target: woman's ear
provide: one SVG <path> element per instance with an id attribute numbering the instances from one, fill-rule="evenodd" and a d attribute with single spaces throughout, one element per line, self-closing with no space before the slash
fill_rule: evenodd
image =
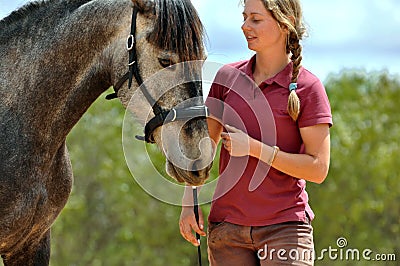
<path id="1" fill-rule="evenodd" d="M 281 25 L 281 29 L 283 33 L 283 34 L 288 35 L 289 35 L 289 29 L 287 25 L 283 24 Z"/>
<path id="2" fill-rule="evenodd" d="M 289 23 L 291 24 L 284 24 L 280 25 L 281 28 L 284 34 L 290 34 L 290 31 L 293 30 L 297 29 L 296 28 L 296 20 L 294 16 L 289 16 L 288 19 L 287 23 L 291 22 Z M 290 30 L 289 31 L 289 28 L 292 29 Z"/>

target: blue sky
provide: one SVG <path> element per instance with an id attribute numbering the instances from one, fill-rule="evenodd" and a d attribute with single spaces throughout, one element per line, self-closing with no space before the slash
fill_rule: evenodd
<path id="1" fill-rule="evenodd" d="M 387 69 L 393 73 L 400 74 L 400 1 L 396 0 L 334 0 L 330 1 L 312 0 L 302 0 L 304 17 L 309 29 L 309 37 L 304 40 L 304 58 L 303 65 L 324 80 L 329 73 L 338 73 L 344 68 L 353 68 L 371 70 Z M 247 50 L 245 40 L 240 29 L 242 21 L 242 7 L 238 5 L 239 0 L 193 0 L 207 29 L 210 41 L 210 53 L 221 61 L 234 61 L 247 58 L 251 54 Z"/>
<path id="2" fill-rule="evenodd" d="M 323 80 L 331 73 L 338 73 L 343 69 L 365 69 L 369 71 L 387 69 L 394 74 L 400 74 L 400 1 L 396 0 L 334 0 L 330 1 L 312 0 L 302 0 L 305 21 L 309 27 L 309 37 L 304 40 L 304 58 L 303 65 Z M 239 0 L 191 0 L 197 8 L 208 33 L 208 49 L 210 62 L 226 63 L 249 58 L 252 53 L 248 49 L 240 28 L 242 21 L 242 8 L 239 4 Z M 0 19 L 16 8 L 22 6 L 28 0 L 0 0 Z"/>

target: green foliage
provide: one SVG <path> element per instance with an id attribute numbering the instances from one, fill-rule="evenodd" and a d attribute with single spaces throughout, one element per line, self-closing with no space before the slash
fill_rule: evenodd
<path id="1" fill-rule="evenodd" d="M 358 248 L 362 250 L 368 248 L 377 253 L 390 253 L 397 252 L 397 259 L 400 260 L 400 185 L 399 181 L 400 173 L 398 166 L 400 155 L 399 143 L 400 129 L 400 118 L 398 108 L 400 104 L 400 82 L 398 77 L 393 77 L 385 72 L 377 73 L 353 72 L 344 72 L 338 76 L 331 76 L 326 83 L 326 88 L 330 99 L 334 120 L 334 125 L 331 130 L 331 166 L 327 180 L 321 185 L 310 184 L 308 188 L 312 206 L 317 214 L 317 218 L 314 223 L 317 251 L 330 246 L 337 249 L 336 240 L 340 237 L 345 237 L 348 242 L 348 248 Z M 331 261 L 326 265 L 355 265 L 354 261 L 347 264 L 343 260 L 335 264 Z M 370 261 L 365 265 L 371 265 Z"/>
<path id="2" fill-rule="evenodd" d="M 85 115 L 69 136 L 68 145 L 74 169 L 75 181 L 73 191 L 68 204 L 55 224 L 52 233 L 52 265 L 179 265 L 196 265 L 196 249 L 180 237 L 178 225 L 180 208 L 159 201 L 145 193 L 132 177 L 126 165 L 121 142 L 122 122 L 125 111 L 118 101 L 107 102 L 101 97 Z M 347 72 L 329 78 L 325 84 L 331 102 L 335 125 L 331 128 L 331 167 L 327 180 L 321 185 L 307 184 L 311 204 L 317 216 L 313 223 L 317 253 L 328 247 L 337 248 L 336 241 L 339 237 L 345 237 L 348 242 L 347 248 L 371 249 L 375 253 L 395 253 L 400 261 L 400 172 L 398 166 L 400 155 L 399 143 L 400 129 L 400 117 L 397 109 L 400 105 L 400 80 L 384 72 L 379 73 Z M 317 261 L 316 265 L 374 265 L 378 262 L 331 260 L 326 257 L 325 261 Z M 163 171 L 164 159 L 158 152 L 150 149 L 157 168 Z M 203 238 L 203 262 L 207 262 L 205 242 Z M 206 217 L 209 210 L 209 205 L 202 207 Z M 214 162 L 213 176 L 215 176 L 218 162 Z M 386 262 L 378 265 L 397 265 Z"/>

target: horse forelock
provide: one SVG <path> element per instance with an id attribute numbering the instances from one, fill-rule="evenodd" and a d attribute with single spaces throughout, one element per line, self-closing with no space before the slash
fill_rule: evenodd
<path id="1" fill-rule="evenodd" d="M 204 45 L 203 41 L 204 35 L 204 28 L 196 10 L 190 0 L 155 0 L 155 25 L 153 31 L 148 34 L 148 41 L 160 49 L 172 52 L 178 55 L 181 62 L 203 59 L 204 53 Z"/>

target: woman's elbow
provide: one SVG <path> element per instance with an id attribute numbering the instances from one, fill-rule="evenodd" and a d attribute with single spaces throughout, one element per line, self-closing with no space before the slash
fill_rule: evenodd
<path id="1" fill-rule="evenodd" d="M 317 171 L 316 171 L 312 181 L 318 184 L 322 184 L 325 180 L 328 174 L 329 170 L 329 163 L 325 163 L 327 164 L 320 164 L 318 167 Z"/>

